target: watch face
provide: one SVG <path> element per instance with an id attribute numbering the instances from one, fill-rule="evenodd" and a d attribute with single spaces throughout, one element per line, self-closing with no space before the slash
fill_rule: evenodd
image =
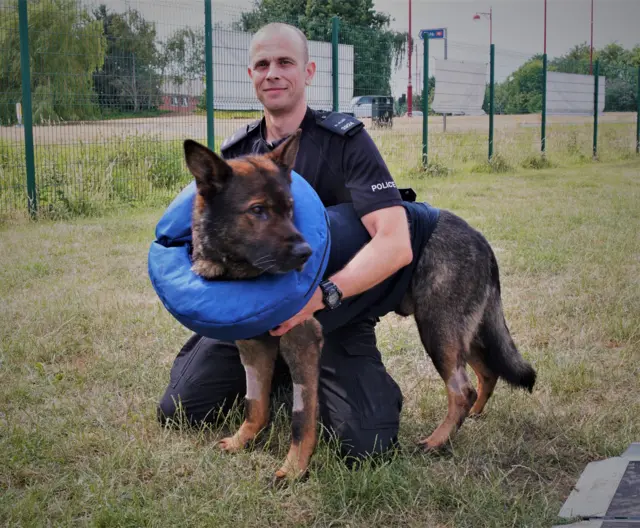
<path id="1" fill-rule="evenodd" d="M 339 296 L 335 290 L 331 290 L 328 296 L 328 300 L 331 305 L 334 306 L 339 300 Z"/>
<path id="2" fill-rule="evenodd" d="M 339 305 L 340 299 L 340 294 L 336 286 L 332 283 L 328 283 L 323 285 L 323 296 L 326 304 L 328 308 L 332 309 Z"/>

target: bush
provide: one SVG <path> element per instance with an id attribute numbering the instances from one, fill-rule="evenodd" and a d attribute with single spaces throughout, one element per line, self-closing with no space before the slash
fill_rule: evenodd
<path id="1" fill-rule="evenodd" d="M 552 168 L 554 165 L 546 156 L 539 154 L 535 154 L 527 157 L 522 161 L 521 165 L 523 168 L 536 170 Z"/>
<path id="2" fill-rule="evenodd" d="M 506 159 L 501 155 L 496 153 L 492 156 L 491 161 L 486 161 L 480 164 L 477 164 L 472 170 L 472 172 L 485 173 L 503 173 L 511 171 L 512 167 Z"/>
<path id="3" fill-rule="evenodd" d="M 418 174 L 421 176 L 434 177 L 446 177 L 451 173 L 451 169 L 450 169 L 436 158 L 427 163 L 427 165 L 420 167 Z"/>

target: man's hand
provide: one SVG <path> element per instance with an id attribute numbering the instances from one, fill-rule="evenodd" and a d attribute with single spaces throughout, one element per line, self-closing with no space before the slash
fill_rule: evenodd
<path id="1" fill-rule="evenodd" d="M 318 286 L 311 298 L 302 310 L 291 318 L 269 332 L 273 336 L 281 336 L 299 324 L 313 317 L 316 312 L 324 308 L 324 304 L 321 290 Z"/>
<path id="2" fill-rule="evenodd" d="M 330 278 L 340 289 L 343 294 L 343 299 L 362 293 L 382 282 L 401 268 L 410 264 L 413 258 L 409 229 L 404 206 L 395 206 L 375 211 L 361 218 L 372 239 L 368 244 L 364 246 L 344 268 Z M 275 336 L 281 336 L 297 325 L 311 318 L 318 311 L 324 308 L 321 288 L 317 288 L 307 305 L 297 314 L 269 333 Z"/>

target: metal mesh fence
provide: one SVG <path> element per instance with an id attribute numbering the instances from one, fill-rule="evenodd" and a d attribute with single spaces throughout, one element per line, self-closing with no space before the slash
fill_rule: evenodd
<path id="1" fill-rule="evenodd" d="M 589 61 L 549 57 L 545 81 L 544 56 L 494 48 L 493 64 L 489 47 L 433 39 L 424 62 L 424 40 L 414 39 L 411 57 L 413 95 L 410 116 L 406 89 L 408 59 L 407 34 L 386 29 L 363 27 L 330 17 L 297 16 L 269 9 L 267 16 L 204 0 L 157 1 L 149 0 L 112 0 L 104 6 L 75 0 L 8 0 L 0 3 L 0 215 L 25 214 L 29 203 L 39 214 L 61 216 L 88 213 L 112 206 L 139 204 L 166 204 L 191 178 L 183 164 L 182 141 L 190 137 L 218 149 L 223 139 L 264 114 L 247 72 L 250 38 L 263 22 L 285 22 L 300 28 L 307 35 L 311 59 L 317 64 L 316 76 L 306 91 L 311 108 L 351 113 L 363 121 L 396 178 L 421 177 L 427 149 L 430 171 L 475 171 L 541 167 L 541 147 L 555 161 L 627 157 L 637 152 L 638 68 L 603 60 L 599 67 L 601 112 L 593 116 L 595 85 Z M 207 49 L 206 6 L 211 5 L 211 48 Z M 425 78 L 428 86 L 428 115 L 422 115 Z M 207 99 L 207 86 L 214 94 Z"/>
<path id="2" fill-rule="evenodd" d="M 490 51 L 488 46 L 476 46 L 449 40 L 446 44 L 445 54 L 445 43 L 431 42 L 429 50 L 430 97 L 429 140 L 430 163 L 436 166 L 456 170 L 473 168 L 487 159 L 489 122 L 488 109 L 488 89 L 490 74 Z"/>
<path id="3" fill-rule="evenodd" d="M 494 89 L 495 109 L 495 152 L 500 155 L 500 162 L 506 167 L 514 168 L 530 165 L 539 156 L 541 147 L 541 122 L 543 75 L 543 59 L 541 55 L 527 54 L 498 49 L 495 54 L 495 71 L 496 85 Z"/>
<path id="4" fill-rule="evenodd" d="M 406 101 L 394 99 L 390 82 L 394 70 L 399 67 L 404 70 L 409 59 L 404 40 L 400 40 L 391 33 L 340 24 L 339 42 L 344 45 L 343 55 L 353 58 L 353 62 L 340 77 L 340 83 L 349 78 L 347 94 L 341 98 L 341 110 L 352 113 L 362 121 L 375 142 L 392 173 L 402 173 L 419 165 L 421 153 L 421 116 L 407 117 L 404 113 L 407 109 Z M 413 109 L 416 114 L 420 109 L 420 86 L 414 86 Z M 347 74 L 352 71 L 352 82 Z M 348 97 L 348 92 L 352 92 L 352 97 Z"/>
<path id="5" fill-rule="evenodd" d="M 0 125 L 9 124 L 8 116 L 14 116 L 20 113 L 20 108 L 15 105 L 21 100 L 20 63 L 20 56 L 17 6 L 6 4 L 0 4 Z M 26 192 L 26 179 L 25 154 L 20 130 L 13 130 L 3 127 L 0 134 L 0 212 L 12 211 L 18 208 L 25 208 L 27 203 Z"/>
<path id="6" fill-rule="evenodd" d="M 183 169 L 181 143 L 186 136 L 206 141 L 206 117 L 201 103 L 200 86 L 204 81 L 192 63 L 191 36 L 186 27 L 204 28 L 203 2 L 183 0 L 178 4 L 140 0 L 120 5 L 116 2 L 100 5 L 81 4 L 73 0 L 28 2 L 28 26 L 35 176 L 38 213 L 59 216 L 89 213 L 109 205 L 122 205 L 156 201 L 164 203 L 189 180 Z M 15 104 L 24 100 L 20 82 L 18 1 L 3 3 L 1 46 L 9 49 L 3 50 L 0 105 L 2 169 L 0 180 L 0 206 L 3 212 L 26 209 L 27 189 L 24 158 L 24 122 L 19 122 Z M 157 9 L 163 12 L 163 17 L 153 16 Z"/>

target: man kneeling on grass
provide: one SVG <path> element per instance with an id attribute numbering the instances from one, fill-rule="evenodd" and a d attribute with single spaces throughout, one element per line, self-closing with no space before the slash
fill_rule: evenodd
<path id="1" fill-rule="evenodd" d="M 344 268 L 322 283 L 306 306 L 296 315 L 273 331 L 272 335 L 282 335 L 320 310 L 335 310 L 340 304 L 330 292 L 339 291 L 338 298 L 355 296 L 382 282 L 412 261 L 410 234 L 400 193 L 376 146 L 359 121 L 345 114 L 314 111 L 308 107 L 305 90 L 312 82 L 316 67 L 309 57 L 306 36 L 296 28 L 283 24 L 269 24 L 256 33 L 250 45 L 250 62 L 248 70 L 257 97 L 264 106 L 264 117 L 240 129 L 222 144 L 221 153 L 225 159 L 271 151 L 298 129 L 302 129 L 301 143 L 294 169 L 311 184 L 326 207 L 351 201 L 372 239 Z M 385 453 L 396 444 L 403 397 L 397 384 L 385 369 L 376 342 L 375 327 L 377 319 L 364 317 L 350 321 L 343 326 L 325 334 L 320 366 L 319 389 L 320 418 L 326 432 L 340 440 L 343 456 L 358 458 Z M 244 397 L 246 388 L 245 373 L 236 345 L 194 334 L 182 347 L 172 367 L 169 385 L 159 404 L 158 415 L 162 423 L 183 411 L 190 424 L 213 422 Z M 291 385 L 287 367 L 279 357 L 274 375 L 273 390 Z"/>

